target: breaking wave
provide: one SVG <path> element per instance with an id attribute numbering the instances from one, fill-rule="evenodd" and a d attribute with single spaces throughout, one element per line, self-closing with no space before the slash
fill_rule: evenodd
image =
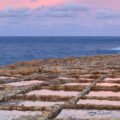
<path id="1" fill-rule="evenodd" d="M 120 47 L 115 47 L 117 48 L 112 48 L 112 50 L 119 51 L 120 51 Z"/>

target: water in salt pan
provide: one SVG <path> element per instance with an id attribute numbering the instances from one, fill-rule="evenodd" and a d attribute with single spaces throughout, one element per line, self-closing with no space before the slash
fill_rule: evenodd
<path id="1" fill-rule="evenodd" d="M 54 105 L 55 104 L 63 104 L 65 102 L 48 102 L 44 101 L 46 102 L 42 101 L 23 101 L 19 103 L 20 107 L 22 105 L 29 107 L 32 106 L 41 106 L 39 107 L 45 106 L 45 107 Z"/>
<path id="2" fill-rule="evenodd" d="M 14 77 L 12 77 L 0 76 L 0 79 L 14 79 Z"/>
<path id="3" fill-rule="evenodd" d="M 65 85 L 72 86 L 85 85 L 90 85 L 92 83 L 67 83 L 60 86 L 67 86 Z M 98 86 L 120 86 L 120 84 L 114 83 L 97 83 Z"/>
<path id="4" fill-rule="evenodd" d="M 118 111 L 114 111 L 100 110 L 88 110 L 82 109 L 84 110 L 77 110 L 66 109 L 62 110 L 62 111 L 58 116 L 57 118 L 70 118 L 68 119 L 72 118 L 75 119 L 73 118 L 80 119 L 87 119 L 95 117 L 96 118 L 107 118 L 105 117 L 109 118 L 107 117 L 116 118 L 120 118 L 120 112 Z"/>
<path id="5" fill-rule="evenodd" d="M 74 78 L 63 77 L 61 76 L 59 77 L 57 78 L 59 79 L 66 80 L 70 79 L 68 80 L 74 80 Z"/>
<path id="6" fill-rule="evenodd" d="M 114 83 L 97 83 L 97 85 L 102 86 L 120 86 L 120 84 Z"/>
<path id="7" fill-rule="evenodd" d="M 75 96 L 80 92 L 72 91 L 55 91 L 43 89 L 44 90 L 38 90 L 32 91 L 26 94 L 29 95 L 35 95 L 33 94 L 38 95 L 50 95 L 63 96 Z"/>
<path id="8" fill-rule="evenodd" d="M 32 80 L 34 81 L 26 81 L 16 82 L 7 84 L 5 85 L 16 86 L 20 86 L 27 85 L 38 84 L 39 82 L 39 84 L 45 81 Z"/>
<path id="9" fill-rule="evenodd" d="M 113 96 L 120 97 L 120 92 L 116 92 L 106 91 L 101 91 L 99 92 L 91 92 L 86 96 L 99 96 L 97 97 L 101 96 L 105 97 L 109 96 Z"/>
<path id="10" fill-rule="evenodd" d="M 87 80 L 92 81 L 94 80 L 90 78 L 81 78 L 83 77 L 79 78 L 79 80 L 86 80 L 89 81 Z"/>
<path id="11" fill-rule="evenodd" d="M 105 81 L 110 80 L 116 81 L 120 80 L 120 78 L 106 78 Z"/>
<path id="12" fill-rule="evenodd" d="M 90 74 L 83 74 L 85 75 L 81 75 L 79 76 L 86 77 L 90 77 L 92 75 Z"/>
<path id="13" fill-rule="evenodd" d="M 85 99 L 87 100 L 79 100 L 77 104 L 89 104 L 102 105 L 119 105 L 120 107 L 120 101 L 115 101 L 101 100 L 91 100 Z"/>
<path id="14" fill-rule="evenodd" d="M 90 83 L 67 83 L 63 85 L 60 86 L 66 86 L 66 85 L 70 86 L 74 86 L 83 85 L 90 85 Z"/>
<path id="15" fill-rule="evenodd" d="M 27 116 L 28 115 L 32 116 L 37 115 L 41 115 L 42 112 L 38 111 L 8 111 L 0 110 L 0 120 L 12 120 L 16 118 L 18 118 L 22 116 Z"/>

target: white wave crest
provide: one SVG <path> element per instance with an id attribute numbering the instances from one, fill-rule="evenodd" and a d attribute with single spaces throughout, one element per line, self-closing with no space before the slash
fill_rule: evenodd
<path id="1" fill-rule="evenodd" d="M 112 48 L 112 50 L 120 51 L 120 47 L 115 47 L 117 48 Z"/>

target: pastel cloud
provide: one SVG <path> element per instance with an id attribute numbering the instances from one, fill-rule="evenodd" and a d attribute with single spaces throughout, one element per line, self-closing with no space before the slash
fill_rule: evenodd
<path id="1" fill-rule="evenodd" d="M 60 4 L 55 6 L 45 7 L 44 6 L 39 8 L 37 8 L 38 13 L 39 12 L 38 16 L 42 16 L 43 18 L 43 16 L 56 17 L 75 17 L 76 15 L 81 14 L 81 11 L 83 13 L 84 11 L 84 13 L 90 10 L 91 8 L 88 6 L 81 3 L 71 2 L 65 2 L 67 3 Z"/>
<path id="2" fill-rule="evenodd" d="M 4 34 L 11 35 L 98 35 L 96 34 L 108 35 L 108 33 L 113 34 L 119 33 L 118 30 L 120 31 L 120 8 L 116 5 L 120 3 L 118 0 L 115 1 L 111 0 L 0 0 L 0 9 L 1 7 L 0 14 L 0 35 L 6 35 Z M 108 1 L 109 1 L 110 4 L 108 6 Z M 115 9 L 115 5 L 117 6 Z M 116 33 L 114 32 L 117 31 Z"/>
<path id="3" fill-rule="evenodd" d="M 84 12 L 84 13 L 90 10 L 91 9 L 90 7 L 86 5 L 81 3 L 71 2 L 65 2 L 67 3 L 63 3 L 58 5 L 51 6 L 45 7 L 47 6 L 41 6 L 35 9 L 27 8 L 23 8 L 25 7 L 21 8 L 9 7 L 2 10 L 0 10 L 0 17 L 26 17 L 30 16 L 39 17 L 73 17 Z"/>
<path id="4" fill-rule="evenodd" d="M 117 12 L 111 9 L 101 9 L 97 11 L 96 14 L 96 18 L 101 19 L 116 19 L 120 18 L 120 12 Z"/>
<path id="5" fill-rule="evenodd" d="M 8 8 L 7 8 L 3 10 L 0 11 L 0 17 L 26 17 L 30 15 L 31 15 L 30 10 L 29 8 L 16 8 L 10 7 Z"/>
<path id="6" fill-rule="evenodd" d="M 90 9 L 90 7 L 84 4 L 75 2 L 66 2 L 60 5 L 58 5 L 51 7 L 52 10 L 59 11 L 86 11 Z"/>

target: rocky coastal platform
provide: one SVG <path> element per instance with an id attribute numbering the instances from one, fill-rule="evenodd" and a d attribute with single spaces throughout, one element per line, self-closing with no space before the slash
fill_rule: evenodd
<path id="1" fill-rule="evenodd" d="M 49 59 L 30 61 L 20 62 L 5 66 L 0 67 L 0 114 L 1 120 L 50 120 L 54 119 L 55 120 L 120 120 L 120 60 L 120 55 L 100 55 L 96 56 L 72 57 L 67 58 Z"/>

